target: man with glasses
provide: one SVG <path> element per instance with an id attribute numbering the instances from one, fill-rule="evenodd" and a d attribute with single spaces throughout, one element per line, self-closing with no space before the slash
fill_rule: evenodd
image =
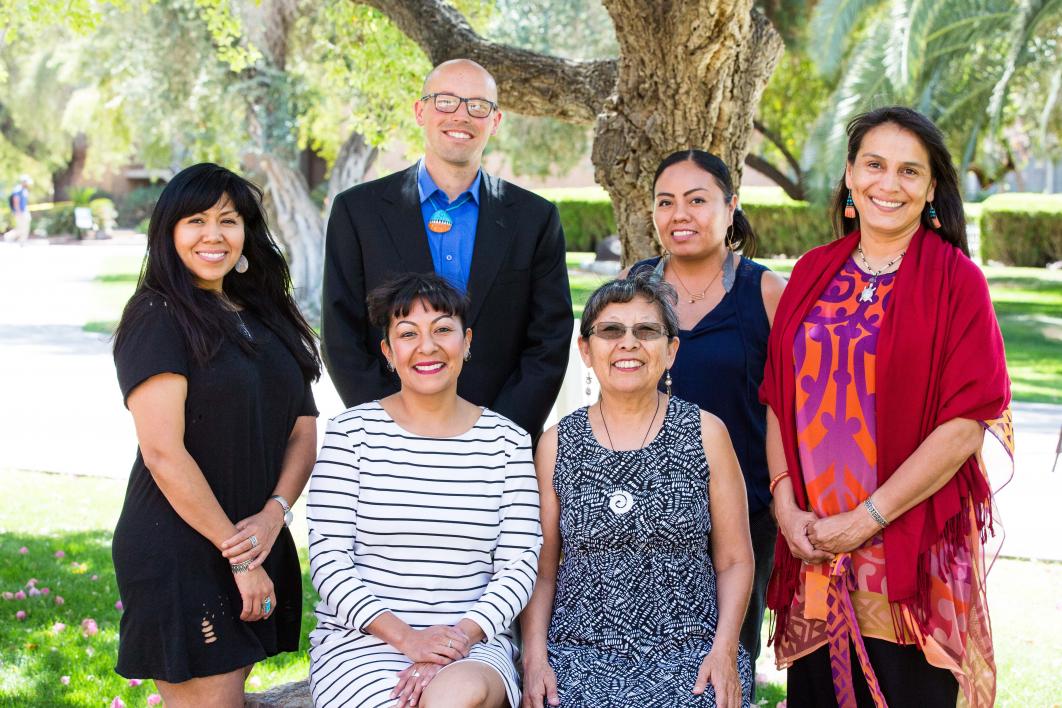
<path id="1" fill-rule="evenodd" d="M 323 354 L 331 377 L 345 405 L 352 406 L 389 395 L 397 390 L 398 378 L 386 370 L 380 344 L 383 335 L 369 326 L 365 303 L 367 293 L 403 271 L 436 272 L 470 297 L 468 326 L 474 331 L 471 358 L 464 366 L 458 388 L 459 396 L 505 415 L 537 437 L 560 388 L 567 363 L 573 325 L 563 234 L 556 208 L 544 199 L 481 170 L 483 150 L 501 122 L 495 80 L 481 65 L 460 58 L 439 64 L 426 78 L 421 96 L 414 102 L 415 118 L 424 131 L 424 157 L 408 169 L 345 191 L 334 202 L 328 224 L 323 289 Z"/>

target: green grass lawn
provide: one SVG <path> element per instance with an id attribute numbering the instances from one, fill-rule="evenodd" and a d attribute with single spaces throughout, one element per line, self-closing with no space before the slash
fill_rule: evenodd
<path id="1" fill-rule="evenodd" d="M 118 596 L 110 555 L 111 530 L 119 514 L 125 481 L 18 471 L 0 471 L 0 484 L 17 503 L 0 506 L 0 592 L 28 592 L 31 578 L 39 592 L 48 587 L 48 594 L 0 601 L 0 706 L 106 706 L 117 696 L 129 707 L 144 706 L 155 688 L 150 680 L 134 687 L 113 672 L 121 612 L 115 606 Z M 989 597 L 999 673 L 999 706 L 1057 706 L 1062 693 L 1062 607 L 1056 592 L 1062 585 L 1062 564 L 1005 559 L 997 562 L 989 577 Z M 308 675 L 307 635 L 313 624 L 314 594 L 304 570 L 304 633 L 300 652 L 280 655 L 256 666 L 247 690 L 258 691 Z M 784 696 L 784 675 L 771 669 L 770 648 L 765 646 L 759 669 L 769 681 L 758 689 L 762 705 L 774 707 Z M 304 569 L 308 568 L 305 528 L 300 521 L 295 533 Z M 99 632 L 87 637 L 81 623 L 93 619 Z M 27 613 L 24 620 L 15 618 L 18 611 Z"/>

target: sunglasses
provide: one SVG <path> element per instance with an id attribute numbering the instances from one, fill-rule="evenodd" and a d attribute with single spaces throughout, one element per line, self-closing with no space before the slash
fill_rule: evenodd
<path id="1" fill-rule="evenodd" d="M 623 323 L 615 322 L 603 322 L 592 326 L 590 334 L 606 340 L 616 340 L 625 337 L 629 329 L 636 339 L 643 341 L 652 341 L 668 335 L 663 324 L 648 322 L 638 323 L 629 327 Z"/>

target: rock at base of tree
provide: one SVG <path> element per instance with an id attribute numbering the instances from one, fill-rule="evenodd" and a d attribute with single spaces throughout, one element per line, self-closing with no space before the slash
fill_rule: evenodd
<path id="1" fill-rule="evenodd" d="M 621 261 L 622 253 L 622 249 L 619 236 L 614 234 L 600 241 L 597 245 L 595 251 L 595 260 L 599 262 L 604 261 Z"/>
<path id="2" fill-rule="evenodd" d="M 313 708 L 308 680 L 297 682 L 280 685 L 261 693 L 245 694 L 245 708 Z"/>

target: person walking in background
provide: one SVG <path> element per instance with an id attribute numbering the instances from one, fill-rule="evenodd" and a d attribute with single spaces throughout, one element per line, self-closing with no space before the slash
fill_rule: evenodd
<path id="1" fill-rule="evenodd" d="M 749 706 L 753 676 L 749 657 L 738 638 L 752 583 L 753 561 L 743 480 L 727 431 L 720 419 L 657 388 L 680 349 L 673 288 L 659 280 L 645 275 L 608 282 L 589 297 L 580 326 L 579 353 L 600 382 L 599 402 L 568 415 L 545 433 L 535 455 L 542 510 L 543 543 L 536 590 L 522 617 L 525 694 L 522 708 L 613 706 L 655 708 Z"/>
<path id="2" fill-rule="evenodd" d="M 182 170 L 165 187 L 150 219 L 146 259 L 138 287 L 126 307 L 115 335 L 114 355 L 120 387 L 135 424 L 139 446 L 111 549 L 123 606 L 116 671 L 126 678 L 153 678 L 167 706 L 244 706 L 244 682 L 257 661 L 299 647 L 302 605 L 301 570 L 290 530 L 290 508 L 303 490 L 316 456 L 316 410 L 310 384 L 321 372 L 313 333 L 293 302 L 288 267 L 265 222 L 259 189 L 225 168 L 205 162 Z"/>
<path id="3" fill-rule="evenodd" d="M 425 157 L 406 170 L 350 189 L 337 196 L 328 221 L 323 289 L 322 351 L 330 375 L 345 405 L 350 406 L 386 397 L 397 390 L 397 381 L 385 371 L 386 361 L 367 315 L 366 294 L 401 272 L 438 273 L 471 299 L 466 323 L 490 349 L 490 356 L 472 357 L 458 384 L 458 396 L 508 417 L 536 438 L 558 394 L 568 360 L 574 322 L 565 259 L 565 244 L 557 209 L 545 199 L 481 171 L 482 154 L 490 136 L 497 131 L 501 118 L 494 78 L 477 63 L 459 58 L 439 65 L 426 77 L 422 96 L 414 102 L 415 117 L 424 132 Z"/>
<path id="4" fill-rule="evenodd" d="M 470 358 L 492 358 L 491 342 L 484 340 L 472 355 L 472 332 L 467 326 L 467 299 L 445 280 L 433 274 L 407 273 L 371 292 L 367 312 L 382 340 L 378 344 L 400 386 L 397 393 L 347 410 L 330 421 L 320 456 L 312 474 L 307 508 L 312 580 L 321 598 L 316 611 L 318 625 L 311 635 L 311 689 L 315 707 L 414 705 L 453 708 L 516 708 L 520 700 L 516 640 L 511 626 L 532 593 L 541 541 L 538 495 L 529 435 L 506 418 L 457 396 L 459 378 Z"/>
<path id="5" fill-rule="evenodd" d="M 833 706 L 955 706 L 960 691 L 967 705 L 987 707 L 995 702 L 995 667 L 986 598 L 982 541 L 991 519 L 991 490 L 980 456 L 985 430 L 999 431 L 1006 425 L 1010 390 L 1002 339 L 983 272 L 970 259 L 957 174 L 940 132 L 928 118 L 910 109 L 894 105 L 861 115 L 849 123 L 847 163 L 832 207 L 837 240 L 812 250 L 798 261 L 779 304 L 770 338 L 762 396 L 768 405 L 768 462 L 772 473 L 773 505 L 780 530 L 767 604 L 779 614 L 774 637 L 778 667 L 787 667 L 789 708 Z"/>
<path id="6" fill-rule="evenodd" d="M 755 564 L 753 589 L 739 639 L 755 663 L 759 653 L 767 584 L 773 563 L 777 528 L 770 510 L 769 476 L 766 458 L 766 406 L 759 401 L 758 392 L 762 379 L 770 329 L 785 280 L 751 259 L 756 251 L 756 235 L 738 204 L 728 168 L 721 159 L 703 150 L 676 151 L 661 162 L 655 174 L 653 214 L 656 234 L 667 255 L 639 262 L 630 267 L 630 276 L 651 273 L 669 282 L 680 295 L 676 306 L 681 344 L 670 372 L 673 394 L 720 418 L 728 430 L 745 481 Z"/>
<path id="7" fill-rule="evenodd" d="M 33 184 L 30 177 L 23 175 L 20 179 L 18 184 L 9 196 L 9 206 L 11 210 L 14 222 L 13 232 L 16 240 L 20 246 L 25 244 L 31 234 L 31 216 L 29 208 L 29 187 Z"/>

